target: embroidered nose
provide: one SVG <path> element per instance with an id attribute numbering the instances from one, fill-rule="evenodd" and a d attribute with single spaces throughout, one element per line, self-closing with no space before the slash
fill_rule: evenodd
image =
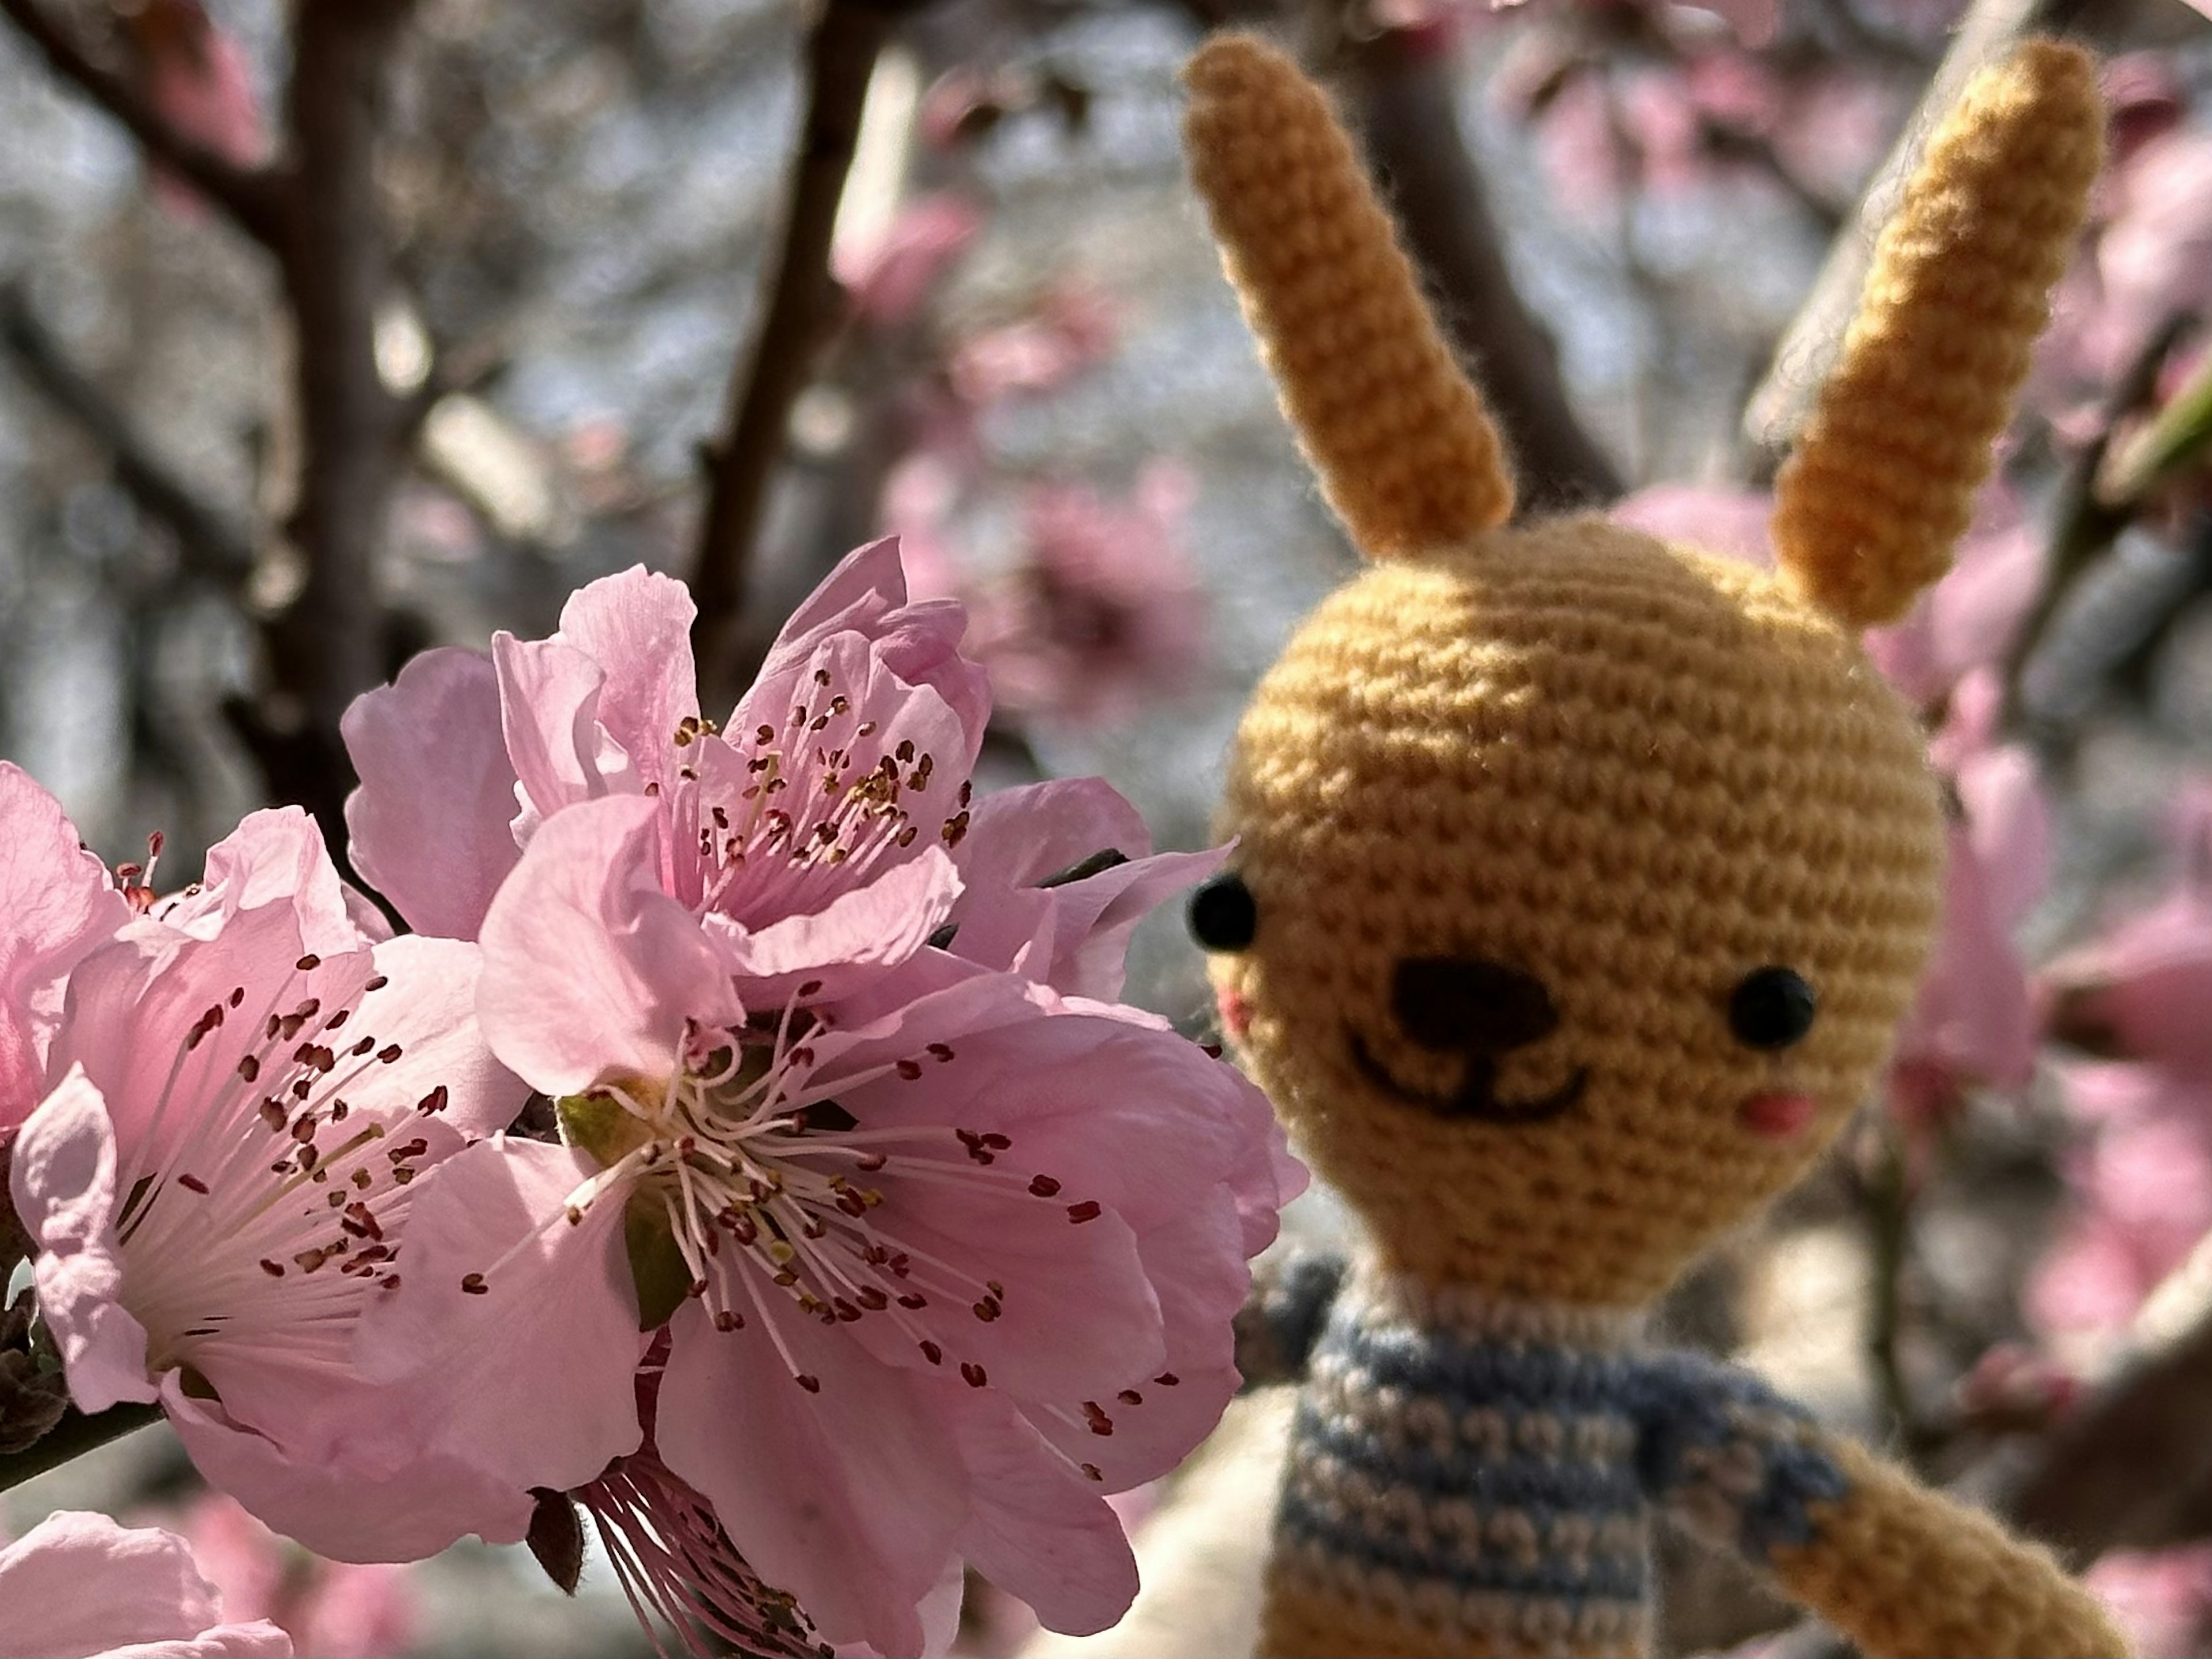
<path id="1" fill-rule="evenodd" d="M 1498 1054 L 1538 1042 L 1559 1027 L 1559 1016 L 1543 981 L 1528 973 L 1488 959 L 1455 957 L 1423 957 L 1401 960 L 1393 973 L 1392 1010 L 1406 1035 L 1422 1047 L 1448 1053 Z"/>

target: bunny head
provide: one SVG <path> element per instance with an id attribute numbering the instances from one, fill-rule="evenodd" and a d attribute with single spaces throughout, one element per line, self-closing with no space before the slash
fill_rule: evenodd
<path id="1" fill-rule="evenodd" d="M 1384 1267 L 1507 1298 L 1627 1307 L 1658 1295 L 1700 1249 L 1800 1176 L 1873 1086 L 1923 967 L 1938 917 L 1944 818 L 1916 720 L 1868 662 L 1858 631 L 1899 615 L 1945 568 L 2011 404 L 2098 164 L 2101 123 L 2089 61 L 2068 46 L 2034 41 L 1975 85 L 1939 133 L 1881 246 L 1839 365 L 1777 489 L 1774 573 L 1662 541 L 1595 514 L 1514 524 L 1512 475 L 1479 393 L 1451 359 L 1352 151 L 1321 94 L 1272 47 L 1234 35 L 1210 41 L 1189 66 L 1188 148 L 1226 264 L 1304 449 L 1368 567 L 1305 621 L 1253 696 L 1231 754 L 1223 827 L 1238 839 L 1230 867 L 1193 901 L 1227 1031 L 1310 1158 L 1354 1206 Z"/>

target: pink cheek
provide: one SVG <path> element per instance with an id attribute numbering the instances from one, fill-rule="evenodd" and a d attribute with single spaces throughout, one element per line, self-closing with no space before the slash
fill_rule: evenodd
<path id="1" fill-rule="evenodd" d="M 1817 1103 L 1808 1096 L 1793 1093 L 1763 1093 L 1746 1098 L 1737 1110 L 1739 1122 L 1747 1132 L 1759 1138 L 1778 1143 L 1794 1139 L 1810 1126 L 1817 1114 Z"/>
<path id="2" fill-rule="evenodd" d="M 1217 992 L 1217 1007 L 1224 1030 L 1233 1039 L 1241 1042 L 1247 1035 L 1251 1018 L 1251 1008 L 1246 999 L 1236 990 L 1224 988 Z"/>

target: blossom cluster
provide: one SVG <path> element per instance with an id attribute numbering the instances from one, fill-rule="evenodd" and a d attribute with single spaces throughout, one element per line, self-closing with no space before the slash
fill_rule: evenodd
<path id="1" fill-rule="evenodd" d="M 0 1118 L 43 1331 L 79 1412 L 155 1404 L 209 1481 L 274 1529 L 337 1561 L 404 1562 L 469 1534 L 532 1546 L 572 1586 L 589 1516 L 623 1588 L 688 1651 L 941 1650 L 964 1564 L 1067 1632 L 1109 1625 L 1134 1594 L 1134 1563 L 1108 1498 L 1170 1470 L 1212 1426 L 1237 1387 L 1231 1324 L 1282 1204 L 1304 1182 L 1261 1095 L 1209 1052 L 1119 1000 L 1127 937 L 1145 912 L 1212 868 L 1218 854 L 1152 854 L 1135 811 L 1099 780 L 1058 780 L 979 796 L 969 781 L 991 704 L 955 603 L 910 599 L 895 541 L 855 552 L 792 617 L 726 723 L 698 711 L 682 585 L 636 569 L 576 592 L 551 639 L 423 653 L 343 723 L 362 784 L 347 812 L 353 863 L 411 932 L 342 879 L 312 820 L 295 809 L 255 812 L 210 854 L 203 880 L 164 895 L 136 867 L 109 873 L 28 776 L 0 766 Z"/>

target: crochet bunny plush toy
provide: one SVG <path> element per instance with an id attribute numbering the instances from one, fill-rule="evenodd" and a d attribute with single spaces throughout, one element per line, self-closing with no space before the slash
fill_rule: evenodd
<path id="1" fill-rule="evenodd" d="M 1232 748 L 1224 826 L 1238 839 L 1231 868 L 1193 900 L 1227 1031 L 1310 1158 L 1356 1211 L 1363 1240 L 1347 1270 L 1292 1274 L 1271 1306 L 1275 1345 L 1306 1364 L 1265 1592 L 1261 1651 L 1277 1656 L 1638 1654 L 1650 1644 L 1649 1527 L 1655 1510 L 1745 1556 L 1871 1652 L 1901 1655 L 2105 1655 L 2126 1651 L 2104 1611 L 2049 1559 L 1812 1419 L 1747 1370 L 1640 1344 L 1638 1316 L 1705 1246 L 1803 1173 L 1870 1090 L 1924 963 L 1938 915 L 1944 812 L 1913 716 L 1871 668 L 1857 635 L 1898 615 L 1945 568 L 2021 380 L 2100 161 L 2102 122 L 2092 62 L 2069 46 L 2032 40 L 1973 83 L 1941 130 L 1879 247 L 1858 316 L 1778 489 L 1771 574 L 1589 515 L 1513 524 L 1515 483 L 1478 392 L 1452 361 L 1350 145 L 1319 91 L 1271 46 L 1224 35 L 1189 65 L 1187 143 L 1230 275 L 1323 492 L 1369 564 L 1304 623 L 1257 690 Z"/>

